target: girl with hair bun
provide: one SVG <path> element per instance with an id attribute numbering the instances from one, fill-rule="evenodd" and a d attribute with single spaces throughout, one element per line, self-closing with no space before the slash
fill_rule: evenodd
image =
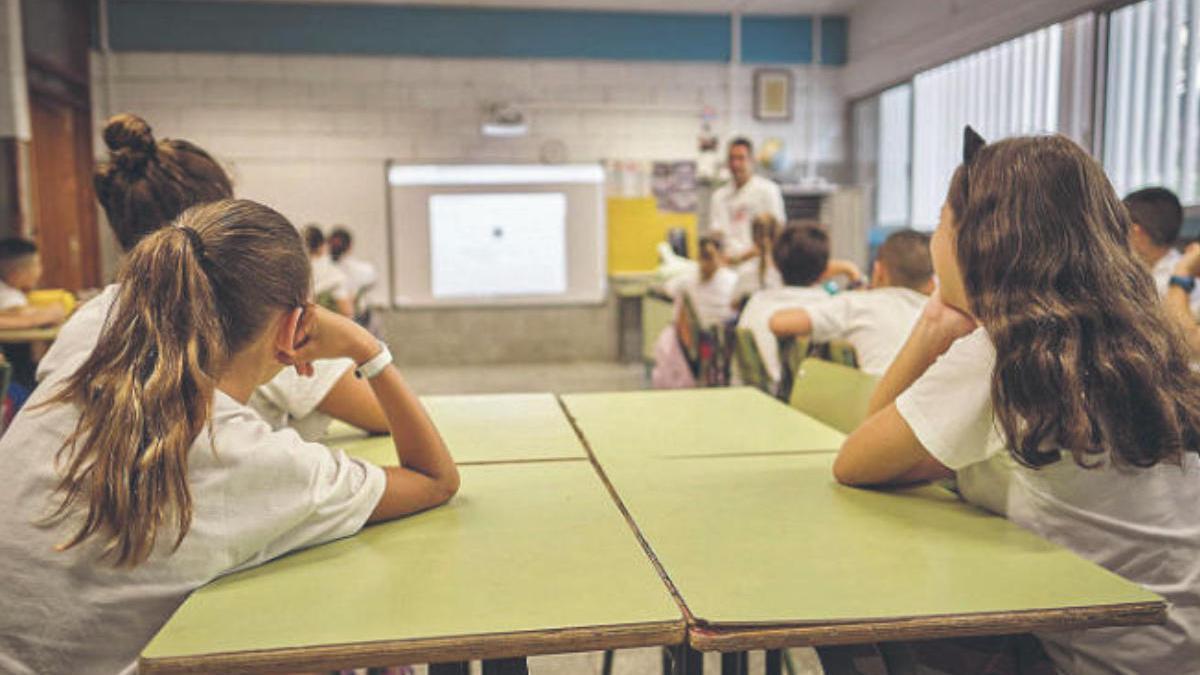
<path id="1" fill-rule="evenodd" d="M 224 200 L 188 209 L 173 226 L 150 232 L 133 248 L 121 273 L 112 315 L 91 351 L 78 353 L 41 385 L 0 441 L 0 474 L 6 478 L 0 502 L 0 673 L 134 672 L 139 653 L 191 591 L 221 575 L 255 566 L 282 554 L 356 533 L 365 523 L 393 519 L 442 504 L 458 491 L 458 471 L 437 431 L 391 362 L 387 349 L 356 323 L 310 304 L 309 260 L 295 228 L 280 214 L 255 202 Z M 380 401 L 393 437 L 399 466 L 380 468 L 301 438 L 293 429 L 274 430 L 246 405 L 255 390 L 288 364 L 303 370 L 318 358 L 351 358 Z"/>
<path id="2" fill-rule="evenodd" d="M 102 134 L 109 151 L 109 160 L 98 165 L 94 179 L 96 193 L 113 231 L 124 250 L 129 252 L 139 241 L 170 223 L 191 206 L 233 197 L 232 181 L 217 161 L 203 149 L 187 140 L 171 139 L 156 140 L 149 125 L 137 115 L 122 113 L 110 118 Z M 369 387 L 354 377 L 352 364 L 344 359 L 316 360 L 308 377 L 288 368 L 256 391 L 250 403 L 273 427 L 294 426 L 308 441 L 323 437 L 331 416 L 373 433 L 387 431 L 385 416 Z M 107 287 L 98 297 L 80 307 L 63 326 L 57 338 L 38 365 L 37 380 L 45 380 L 77 353 L 92 351 L 119 294 L 118 284 Z"/>

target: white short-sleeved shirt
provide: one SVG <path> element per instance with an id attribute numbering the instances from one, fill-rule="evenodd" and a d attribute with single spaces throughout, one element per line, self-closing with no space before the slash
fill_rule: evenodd
<path id="1" fill-rule="evenodd" d="M 1038 635 L 1061 672 L 1076 674 L 1109 673 L 1200 673 L 1200 516 L 1200 461 L 1194 453 L 1185 454 L 1181 467 L 1163 464 L 1147 469 L 1079 468 L 1068 453 L 1056 463 L 1036 471 L 1010 461 L 1007 472 L 997 470 L 996 459 L 1009 451 L 994 421 L 989 384 L 996 353 L 985 331 L 980 329 L 957 341 L 930 369 L 896 400 L 898 410 L 929 454 L 960 474 L 978 471 L 964 495 L 970 501 L 972 493 L 1003 502 L 1010 520 L 1168 599 L 1168 622 L 1160 626 L 1091 629 Z"/>
<path id="2" fill-rule="evenodd" d="M 27 306 L 28 302 L 26 295 L 20 290 L 0 280 L 0 311 L 11 310 Z"/>
<path id="3" fill-rule="evenodd" d="M 711 196 L 710 219 L 710 229 L 725 234 L 725 252 L 735 257 L 753 248 L 752 223 L 756 217 L 763 214 L 771 214 L 781 226 L 787 220 L 781 188 L 775 182 L 754 174 L 740 189 L 732 180 L 719 188 Z"/>
<path id="4" fill-rule="evenodd" d="M 817 304 L 806 307 L 812 326 L 811 339 L 815 342 L 826 342 L 836 339 L 845 339 L 856 349 L 860 370 L 879 377 L 888 367 L 909 335 L 929 296 L 904 287 L 887 287 L 877 289 L 845 292 Z"/>
<path id="5" fill-rule="evenodd" d="M 357 297 L 361 290 L 372 286 L 378 281 L 378 276 L 373 265 L 365 261 L 349 256 L 344 256 L 334 263 L 335 268 L 342 272 L 346 279 L 351 297 Z"/>
<path id="6" fill-rule="evenodd" d="M 708 281 L 702 281 L 698 268 L 672 278 L 664 285 L 664 289 L 671 298 L 678 300 L 685 295 L 691 299 L 701 325 L 707 327 L 727 321 L 733 318 L 734 311 L 732 307 L 734 287 L 737 281 L 737 274 L 728 268 L 719 268 Z"/>
<path id="7" fill-rule="evenodd" d="M 745 328 L 751 331 L 768 375 L 772 381 L 778 381 L 781 374 L 781 367 L 777 338 L 770 329 L 769 323 L 772 316 L 778 311 L 788 309 L 805 308 L 826 300 L 830 297 L 828 292 L 822 287 L 818 285 L 805 287 L 785 286 L 780 288 L 763 290 L 753 294 L 743 309 L 737 324 L 738 329 Z"/>
<path id="8" fill-rule="evenodd" d="M 261 386 L 251 400 L 251 406 L 276 430 L 290 425 L 297 427 L 303 437 L 309 440 L 320 438 L 331 419 L 315 410 L 337 381 L 353 364 L 348 358 L 314 361 L 314 377 L 299 377 L 292 368 L 285 368 L 271 383 Z M 58 335 L 38 365 L 37 378 L 39 382 L 47 380 L 78 354 L 90 354 L 95 347 L 120 290 L 119 284 L 110 284 L 99 295 L 79 307 L 61 328 Z"/>
<path id="9" fill-rule="evenodd" d="M 311 260 L 311 265 L 313 280 L 313 293 L 315 297 L 328 293 L 336 300 L 353 300 L 353 294 L 349 281 L 344 273 L 336 266 L 328 255 L 324 255 Z"/>
<path id="10" fill-rule="evenodd" d="M 1165 298 L 1169 284 L 1169 280 L 1173 273 L 1176 264 L 1183 254 L 1173 248 L 1155 263 L 1151 270 L 1159 296 Z M 1193 317 L 1200 317 L 1200 286 L 1190 294 L 1189 303 Z"/>
<path id="11" fill-rule="evenodd" d="M 0 614 L 0 673 L 133 673 L 141 650 L 193 590 L 224 574 L 263 563 L 286 552 L 355 534 L 364 524 L 381 498 L 386 482 L 382 469 L 318 444 L 306 443 L 292 430 L 273 431 L 256 413 L 218 390 L 213 407 L 212 440 L 203 432 L 189 451 L 187 478 L 193 502 L 191 528 L 176 551 L 168 527 L 148 561 L 131 569 L 116 569 L 98 559 L 95 539 L 62 553 L 53 548 L 74 533 L 67 526 L 48 528 L 34 524 L 57 505 L 55 455 L 74 427 L 80 411 L 73 405 L 36 406 L 87 358 L 83 353 L 43 384 L 0 440 L 0 472 L 6 483 L 0 494 Z"/>

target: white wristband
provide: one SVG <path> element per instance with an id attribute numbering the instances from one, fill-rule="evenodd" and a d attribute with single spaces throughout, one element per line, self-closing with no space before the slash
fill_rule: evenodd
<path id="1" fill-rule="evenodd" d="M 393 358 L 386 344 L 379 342 L 381 349 L 379 353 L 356 368 L 355 373 L 358 378 L 370 380 L 375 377 L 383 371 L 386 367 L 392 363 Z"/>

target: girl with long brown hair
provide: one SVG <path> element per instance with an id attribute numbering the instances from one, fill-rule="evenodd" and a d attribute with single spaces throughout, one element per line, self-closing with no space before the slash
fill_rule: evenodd
<path id="1" fill-rule="evenodd" d="M 1152 278 L 1128 246 L 1129 218 L 1099 165 L 1069 139 L 1059 136 L 1013 138 L 988 145 L 968 128 L 963 163 L 954 174 L 931 247 L 940 287 L 873 395 L 871 416 L 846 440 L 833 466 L 836 479 L 851 486 L 898 484 L 957 475 L 964 496 L 1168 599 L 1167 622 L 1158 626 L 1096 629 L 1038 635 L 1057 668 L 1064 673 L 1187 673 L 1200 665 L 1200 377 L 1190 366 L 1184 341 L 1163 311 Z"/>
<path id="2" fill-rule="evenodd" d="M 81 353 L 42 384 L 0 442 L 0 472 L 5 481 L 0 506 L 0 672 L 132 672 L 141 649 L 191 591 L 221 575 L 264 562 L 288 551 L 355 534 L 365 523 L 395 518 L 444 503 L 458 490 L 458 472 L 433 424 L 394 367 L 387 349 L 355 322 L 309 304 L 310 268 L 296 228 L 272 209 L 249 201 L 221 201 L 188 209 L 174 225 L 147 235 L 134 247 L 122 272 L 113 315 L 91 353 Z M 385 410 L 399 465 L 382 469 L 302 439 L 291 429 L 274 431 L 246 405 L 254 390 L 287 366 L 307 370 L 314 359 L 351 358 Z"/>
<path id="3" fill-rule="evenodd" d="M 98 165 L 94 180 L 96 193 L 110 226 L 124 251 L 130 251 L 141 239 L 167 225 L 191 206 L 233 197 L 232 181 L 217 161 L 201 147 L 182 139 L 156 139 L 146 121 L 135 115 L 124 113 L 111 117 L 102 134 L 109 151 L 109 160 Z M 373 432 L 387 431 L 385 418 L 369 387 L 354 377 L 352 364 L 344 359 L 318 360 L 306 378 L 289 369 L 256 391 L 250 405 L 274 427 L 293 426 L 308 440 L 320 439 L 332 417 Z M 39 363 L 38 380 L 44 380 L 80 352 L 91 352 L 120 291 L 115 283 L 78 309 L 62 328 L 53 345 Z"/>

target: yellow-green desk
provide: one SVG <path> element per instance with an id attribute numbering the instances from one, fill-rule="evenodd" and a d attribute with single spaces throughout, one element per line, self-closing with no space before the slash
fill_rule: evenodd
<path id="1" fill-rule="evenodd" d="M 660 395 L 601 394 L 563 397 L 566 405 L 611 485 L 684 606 L 692 649 L 731 652 L 740 650 L 1021 632 L 1161 622 L 1166 609 L 1160 598 L 1004 520 L 962 503 L 947 491 L 932 486 L 890 491 L 853 489 L 835 484 L 830 473 L 834 453 L 804 450 L 839 446 L 841 435 L 788 408 L 793 422 L 784 421 L 771 398 L 759 392 L 703 389 Z M 696 413 L 685 417 L 671 406 L 687 407 Z M 658 424 L 659 430 L 642 429 L 642 424 Z"/>
<path id="2" fill-rule="evenodd" d="M 532 461 L 587 460 L 587 455 L 556 397 L 550 393 L 453 396 L 424 396 L 421 400 L 458 464 L 500 463 Z M 390 436 L 367 437 L 364 433 L 341 424 L 333 425 L 324 443 L 345 449 L 348 453 L 380 465 L 395 465 L 397 460 Z"/>
<path id="3" fill-rule="evenodd" d="M 10 344 L 40 342 L 52 342 L 57 336 L 59 332 L 59 327 L 55 327 L 22 329 L 0 330 L 0 344 Z"/>
<path id="4" fill-rule="evenodd" d="M 370 527 L 354 537 L 297 553 L 257 568 L 225 577 L 195 592 L 143 652 L 142 672 L 288 672 L 428 662 L 437 663 L 613 648 L 679 644 L 686 637 L 682 613 L 588 461 L 473 465 L 462 467 L 461 492 L 446 506 L 397 521 Z M 504 672 L 505 661 L 485 661 L 485 672 Z M 465 672 L 453 663 L 448 672 Z"/>

